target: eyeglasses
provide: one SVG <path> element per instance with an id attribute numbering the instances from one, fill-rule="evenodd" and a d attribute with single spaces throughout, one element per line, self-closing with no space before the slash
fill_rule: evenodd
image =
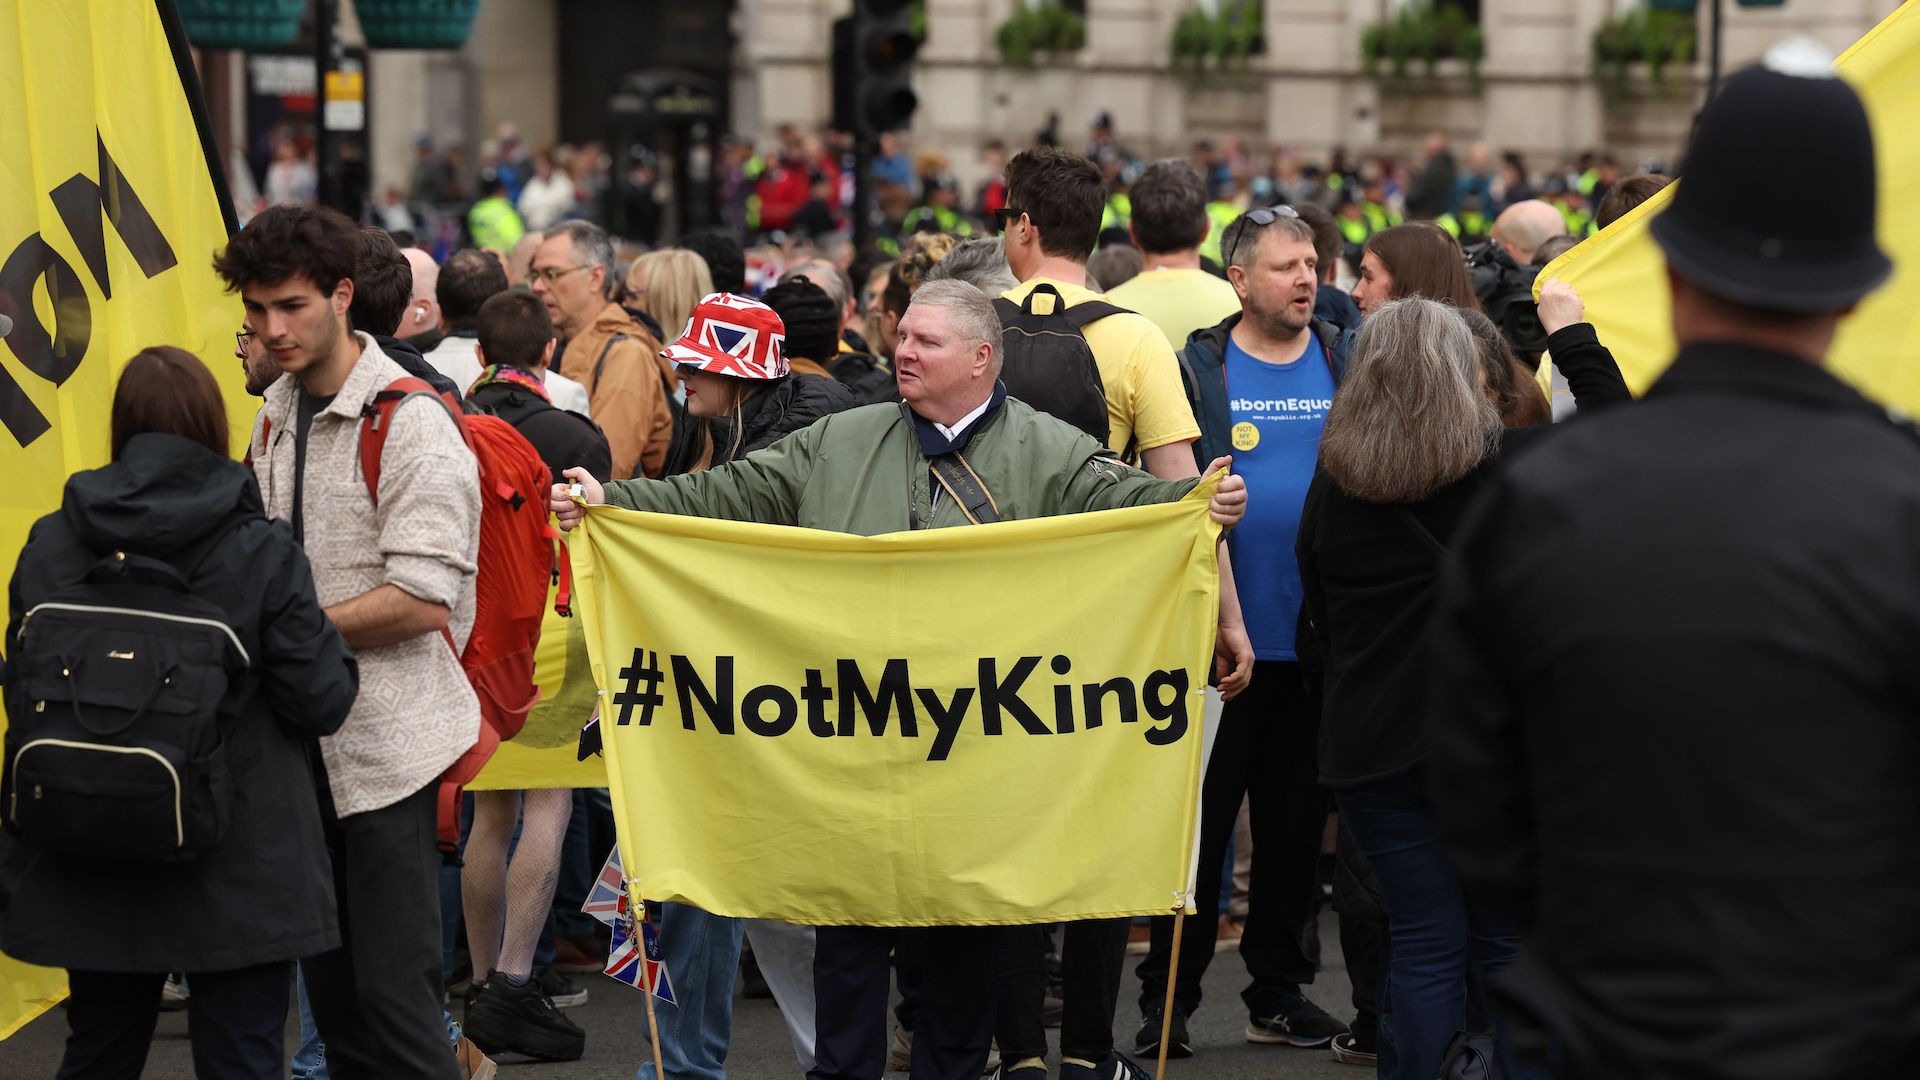
<path id="1" fill-rule="evenodd" d="M 1247 234 L 1257 228 L 1263 228 L 1282 218 L 1298 219 L 1300 215 L 1289 205 L 1283 204 L 1268 208 L 1261 208 L 1248 211 L 1237 221 L 1238 228 L 1227 251 L 1226 265 L 1234 265 L 1238 248 Z"/>
<path id="2" fill-rule="evenodd" d="M 528 271 L 525 280 L 529 286 L 542 282 L 551 287 L 557 279 L 573 272 L 591 269 L 593 265 L 584 265 L 564 269 L 548 268 L 533 268 Z"/>
<path id="3" fill-rule="evenodd" d="M 236 343 L 236 356 L 241 359 L 246 359 L 251 339 L 257 336 L 253 331 L 244 328 L 235 333 Z"/>
<path id="4" fill-rule="evenodd" d="M 1000 232 L 1005 232 L 1024 215 L 1025 211 L 1011 207 L 1002 207 L 994 211 Z"/>

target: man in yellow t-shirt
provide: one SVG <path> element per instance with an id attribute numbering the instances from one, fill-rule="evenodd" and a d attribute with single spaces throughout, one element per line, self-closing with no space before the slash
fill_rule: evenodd
<path id="1" fill-rule="evenodd" d="M 1008 263 L 1020 285 L 1002 295 L 1019 305 L 1042 283 L 1055 289 L 1067 308 L 1106 298 L 1086 287 L 1085 265 L 1095 246 L 1107 197 L 1100 170 L 1085 157 L 1041 147 L 1018 154 L 1006 167 L 1007 204 L 999 213 Z M 1137 447 L 1141 466 L 1157 477 L 1174 480 L 1198 474 L 1192 444 L 1201 434 L 1185 395 L 1174 347 L 1153 320 L 1127 310 L 1100 318 L 1081 328 L 1103 384 L 1109 419 L 1108 444 L 1117 452 Z M 1113 1046 L 1111 1028 L 1124 961 L 1128 920 L 1077 921 L 1066 925 L 1062 958 L 1067 1020 L 1061 1031 L 1062 1077 L 1104 1075 L 1122 1056 Z M 1007 1080 L 1044 1080 L 1047 1041 L 1040 1014 L 1043 988 L 1040 938 L 1034 935 L 1029 950 L 1003 944 L 1001 1019 L 997 1036 Z M 1216 651 L 1222 696 L 1235 697 L 1250 677 L 1253 660 L 1224 550 L 1221 557 L 1221 612 Z M 1036 314 L 1052 301 L 1044 296 L 1036 304 Z"/>
<path id="2" fill-rule="evenodd" d="M 1239 299 L 1230 283 L 1202 268 L 1199 249 L 1211 229 L 1205 191 L 1199 176 L 1183 161 L 1172 159 L 1149 166 L 1132 188 L 1133 213 L 1129 230 L 1143 258 L 1142 272 L 1108 293 L 1108 300 L 1153 320 L 1177 352 L 1195 331 L 1212 327 L 1242 310 Z"/>

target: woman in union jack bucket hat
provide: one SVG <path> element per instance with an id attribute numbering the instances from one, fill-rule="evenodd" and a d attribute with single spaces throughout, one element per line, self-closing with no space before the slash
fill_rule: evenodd
<path id="1" fill-rule="evenodd" d="M 660 353 L 675 364 L 686 391 L 686 409 L 693 421 L 676 437 L 666 471 L 668 475 L 716 466 L 762 448 L 828 414 L 852 407 L 856 399 L 834 378 L 792 374 L 785 346 L 785 327 L 775 310 L 754 299 L 730 293 L 710 293 L 697 304 L 682 334 Z"/>

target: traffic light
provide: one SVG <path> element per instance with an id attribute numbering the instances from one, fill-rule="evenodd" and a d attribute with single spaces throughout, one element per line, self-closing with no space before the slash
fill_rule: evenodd
<path id="1" fill-rule="evenodd" d="M 919 102 L 912 88 L 911 62 L 921 43 L 914 29 L 914 0 L 855 0 L 853 14 L 833 23 L 834 127 L 865 137 L 906 127 Z"/>

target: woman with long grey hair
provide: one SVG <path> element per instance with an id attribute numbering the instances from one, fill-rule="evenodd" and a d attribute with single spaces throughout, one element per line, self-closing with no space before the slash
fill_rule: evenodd
<path id="1" fill-rule="evenodd" d="M 1476 337 L 1457 308 L 1416 296 L 1384 303 L 1366 318 L 1356 339 L 1348 372 L 1329 411 L 1320 446 L 1320 468 L 1305 499 L 1297 546 L 1307 620 L 1325 652 L 1323 720 L 1319 757 L 1320 781 L 1334 791 L 1342 822 L 1372 867 L 1384 897 L 1390 942 L 1383 1044 L 1396 1047 L 1395 1079 L 1425 1080 L 1438 1074 L 1455 1032 L 1493 1029 L 1479 990 L 1482 978 L 1512 962 L 1517 933 L 1509 923 L 1469 902 L 1437 842 L 1423 774 L 1425 678 L 1421 642 L 1445 549 L 1473 496 L 1507 444 L 1543 429 L 1507 428 L 1488 384 Z M 1610 355 L 1597 347 L 1579 354 L 1593 367 L 1576 385 L 1590 388 L 1580 407 L 1595 408 L 1629 396 Z M 1506 1077 L 1527 1076 L 1508 1059 Z"/>

